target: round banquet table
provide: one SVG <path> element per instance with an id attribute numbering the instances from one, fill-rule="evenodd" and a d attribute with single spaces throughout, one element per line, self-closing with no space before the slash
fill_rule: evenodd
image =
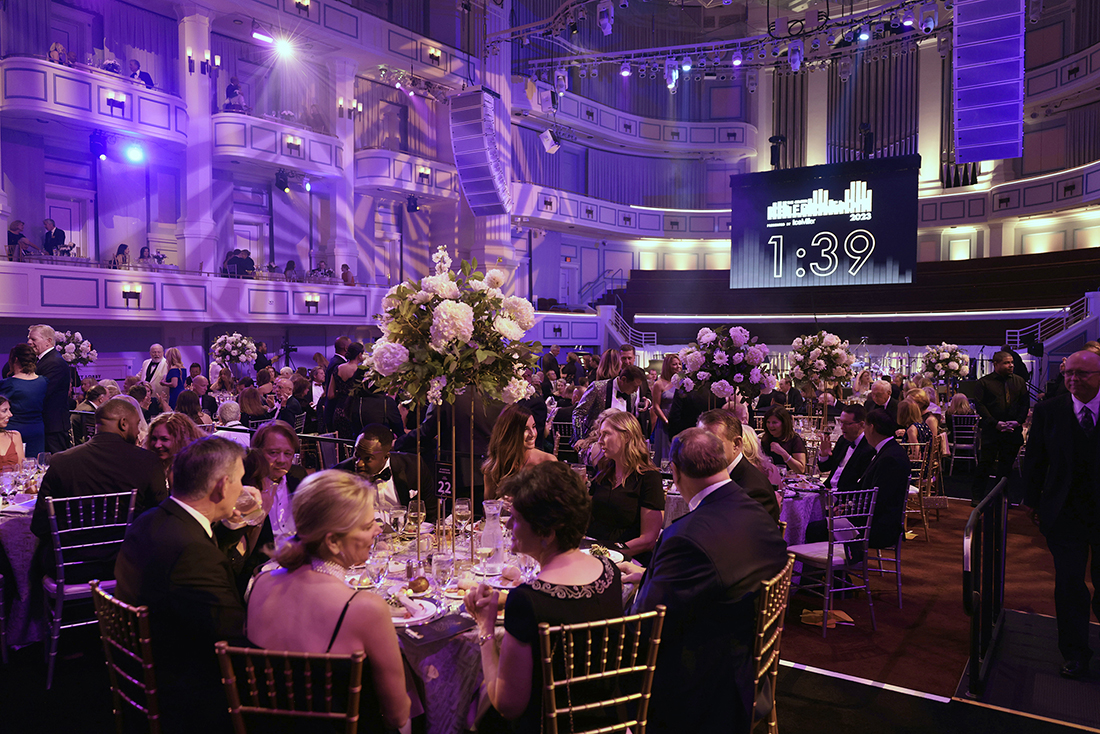
<path id="1" fill-rule="evenodd" d="M 786 523 L 785 539 L 789 545 L 798 545 L 805 542 L 807 525 L 811 522 L 825 520 L 825 508 L 824 501 L 825 493 L 806 490 L 794 490 L 785 486 L 783 490 L 783 499 L 781 509 L 780 520 Z"/>
<path id="2" fill-rule="evenodd" d="M 7 610 L 5 629 L 7 644 L 13 647 L 22 647 L 46 638 L 46 623 L 43 611 L 41 585 L 41 571 L 35 568 L 35 557 L 39 540 L 31 532 L 30 527 L 35 498 L 16 504 L 7 504 L 0 508 L 0 570 L 5 576 L 5 594 L 7 598 Z"/>

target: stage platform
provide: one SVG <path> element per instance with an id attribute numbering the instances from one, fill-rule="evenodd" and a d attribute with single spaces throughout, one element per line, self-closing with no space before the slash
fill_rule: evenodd
<path id="1" fill-rule="evenodd" d="M 1034 719 L 1067 724 L 1081 730 L 1100 732 L 1100 660 L 1093 659 L 1090 678 L 1069 681 L 1058 674 L 1063 659 L 1058 651 L 1056 620 L 1050 616 L 1005 609 L 1000 633 L 993 641 L 990 673 L 982 695 L 974 700 L 967 695 L 969 671 L 965 671 L 954 699 L 986 709 L 1017 713 Z M 1090 643 L 1094 650 L 1100 650 L 1100 625 L 1092 623 Z"/>

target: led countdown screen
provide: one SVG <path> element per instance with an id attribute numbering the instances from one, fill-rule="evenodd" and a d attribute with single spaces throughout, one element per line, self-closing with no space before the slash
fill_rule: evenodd
<path id="1" fill-rule="evenodd" d="M 730 289 L 909 283 L 916 263 L 919 156 L 913 155 L 732 176 L 731 264 Z"/>

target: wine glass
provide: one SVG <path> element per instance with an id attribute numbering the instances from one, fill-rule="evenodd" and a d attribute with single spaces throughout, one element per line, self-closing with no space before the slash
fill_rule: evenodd
<path id="1" fill-rule="evenodd" d="M 37 455 L 36 461 L 37 466 L 44 470 L 49 466 L 51 457 L 51 452 L 42 452 Z"/>
<path id="2" fill-rule="evenodd" d="M 407 521 L 412 528 L 416 528 L 426 519 L 425 503 L 421 500 L 410 500 L 407 511 Z"/>
<path id="3" fill-rule="evenodd" d="M 393 532 L 400 535 L 404 531 L 406 524 L 406 509 L 398 507 L 390 510 L 389 513 L 390 521 Z"/>
<path id="4" fill-rule="evenodd" d="M 472 516 L 471 501 L 469 498 L 459 498 L 454 500 L 454 519 L 460 526 L 460 530 L 464 529 L 465 525 L 469 522 Z"/>

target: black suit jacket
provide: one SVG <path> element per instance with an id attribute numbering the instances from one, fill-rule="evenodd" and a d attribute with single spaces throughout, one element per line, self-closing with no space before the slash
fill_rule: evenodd
<path id="1" fill-rule="evenodd" d="M 208 393 L 203 395 L 199 396 L 201 409 L 206 412 L 212 417 L 216 417 L 218 406 L 216 399 Z"/>
<path id="2" fill-rule="evenodd" d="M 295 419 L 304 412 L 299 401 L 293 397 L 288 398 L 285 406 L 278 408 L 276 412 L 276 419 L 286 422 L 293 428 L 295 424 Z"/>
<path id="3" fill-rule="evenodd" d="M 148 89 L 154 89 L 154 83 L 149 73 L 143 70 L 139 70 L 130 75 L 130 79 L 135 79 L 141 83 L 145 84 Z"/>
<path id="4" fill-rule="evenodd" d="M 165 723 L 196 723 L 223 720 L 226 706 L 213 645 L 220 640 L 244 644 L 246 609 L 235 584 L 229 560 L 195 518 L 170 498 L 134 521 L 127 532 L 115 566 L 116 596 L 128 604 L 149 606 L 153 647 Z"/>
<path id="5" fill-rule="evenodd" d="M 167 486 L 161 462 L 153 453 L 126 442 L 122 437 L 112 433 L 98 432 L 83 444 L 53 455 L 42 482 L 32 517 L 31 531 L 41 539 L 47 540 L 50 532 L 45 497 L 59 498 L 121 492 L 137 488 L 135 516 L 158 504 L 167 497 Z"/>
<path id="6" fill-rule="evenodd" d="M 65 243 L 65 232 L 56 226 L 53 231 L 44 233 L 43 246 L 44 250 L 50 255 L 56 254 Z"/>
<path id="7" fill-rule="evenodd" d="M 1094 523 L 1100 521 L 1096 509 L 1100 501 L 1100 451 L 1082 451 L 1082 444 L 1095 446 L 1095 437 L 1085 437 L 1074 411 L 1072 395 L 1066 394 L 1038 403 L 1035 407 L 1024 458 L 1025 505 L 1038 511 L 1041 531 L 1047 535 L 1064 516 L 1072 514 L 1075 518 Z M 1072 495 L 1076 495 L 1075 503 L 1070 501 Z"/>
<path id="8" fill-rule="evenodd" d="M 892 438 L 873 457 L 859 484 L 860 489 L 879 488 L 869 534 L 869 548 L 886 548 L 894 546 L 903 531 L 905 506 L 908 495 L 910 471 L 910 459 L 905 449 Z"/>
<path id="9" fill-rule="evenodd" d="M 435 475 L 429 472 L 427 464 L 420 460 L 420 489 L 416 490 L 417 484 L 417 459 L 416 455 L 397 452 L 390 452 L 389 460 L 395 491 L 401 504 L 407 507 L 413 496 L 413 492 L 417 491 L 416 498 L 424 501 L 428 521 L 435 522 L 438 508 Z M 368 480 L 373 478 L 358 472 L 355 456 L 337 464 L 334 468 L 358 475 Z"/>
<path id="10" fill-rule="evenodd" d="M 633 612 L 649 611 L 662 603 L 667 609 L 649 713 L 649 730 L 655 734 L 690 732 L 694 734 L 747 732 L 753 703 L 752 655 L 756 596 L 762 582 L 778 573 L 786 563 L 786 545 L 775 522 L 757 501 L 731 481 L 704 498 L 699 507 L 673 522 L 661 535 L 639 590 Z"/>
<path id="11" fill-rule="evenodd" d="M 71 379 L 69 365 L 54 348 L 41 357 L 37 363 L 37 373 L 47 379 L 47 391 L 43 406 L 44 429 L 46 433 L 66 432 L 69 430 L 68 399 Z"/>
<path id="12" fill-rule="evenodd" d="M 731 478 L 735 482 L 752 498 L 761 504 L 777 523 L 780 518 L 780 508 L 777 500 L 775 488 L 770 481 L 765 473 L 742 456 L 741 460 L 737 464 L 729 473 Z"/>
<path id="13" fill-rule="evenodd" d="M 860 480 L 875 456 L 874 447 L 870 446 L 865 437 L 861 436 L 852 457 L 845 466 L 836 488 L 841 491 L 851 491 L 857 489 Z M 841 437 L 836 443 L 829 458 L 818 463 L 820 471 L 828 473 L 827 485 L 833 486 L 833 475 L 852 444 L 845 438 Z"/>
<path id="14" fill-rule="evenodd" d="M 896 423 L 899 404 L 899 401 L 891 397 L 885 406 L 880 406 L 876 403 L 875 403 L 873 398 L 868 397 L 863 406 L 869 411 L 883 408 Z"/>

